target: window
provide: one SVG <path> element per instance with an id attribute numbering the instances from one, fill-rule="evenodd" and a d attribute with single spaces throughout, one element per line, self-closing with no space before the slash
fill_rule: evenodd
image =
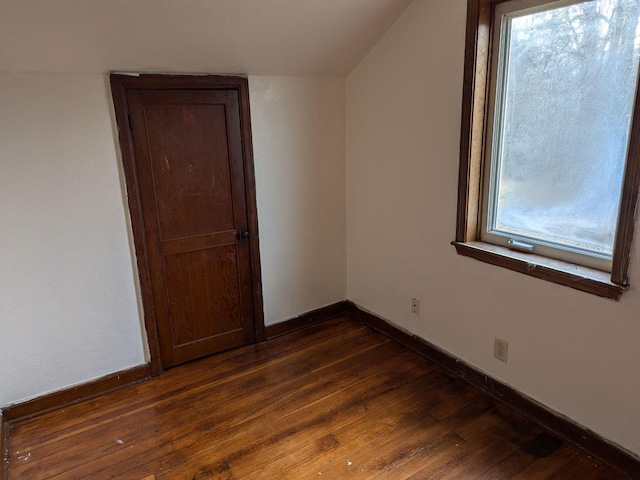
<path id="1" fill-rule="evenodd" d="M 618 298 L 625 288 L 639 177 L 639 108 L 635 108 L 640 54 L 640 3 L 636 0 L 510 0 L 469 0 L 463 111 L 458 226 L 455 245 L 459 253 L 599 295 Z"/>

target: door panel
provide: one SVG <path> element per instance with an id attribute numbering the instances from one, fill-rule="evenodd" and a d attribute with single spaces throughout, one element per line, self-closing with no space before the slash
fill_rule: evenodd
<path id="1" fill-rule="evenodd" d="M 237 267 L 238 262 L 235 245 L 227 245 L 218 247 L 172 255 L 165 257 L 165 269 L 167 280 L 168 307 L 174 345 L 179 346 L 229 332 L 241 329 L 241 314 L 239 301 L 240 296 Z M 191 318 L 199 318 L 199 322 L 190 322 Z"/>
<path id="2" fill-rule="evenodd" d="M 228 161 L 228 148 L 224 105 L 199 105 L 195 106 L 165 105 L 143 105 L 148 137 L 154 139 L 149 145 L 151 167 L 156 198 L 161 240 L 168 240 L 234 228 L 233 203 L 231 196 L 231 177 Z"/>
<path id="3" fill-rule="evenodd" d="M 167 367 L 219 351 L 255 341 L 251 270 L 248 240 L 239 235 L 248 225 L 238 98 L 235 90 L 129 90 L 127 94 L 151 275 L 151 283 L 163 365 Z"/>

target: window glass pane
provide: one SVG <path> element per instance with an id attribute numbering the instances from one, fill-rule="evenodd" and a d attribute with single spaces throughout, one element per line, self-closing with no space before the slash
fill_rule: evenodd
<path id="1" fill-rule="evenodd" d="M 498 103 L 494 141 L 495 175 L 492 185 L 488 228 L 496 233 L 523 236 L 572 248 L 585 249 L 606 256 L 612 254 L 637 73 L 640 48 L 640 0 L 595 0 L 511 18 L 506 31 L 503 83 L 503 91 L 497 93 Z"/>

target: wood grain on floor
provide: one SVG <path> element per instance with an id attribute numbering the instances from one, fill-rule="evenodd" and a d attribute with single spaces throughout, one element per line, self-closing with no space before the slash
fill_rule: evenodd
<path id="1" fill-rule="evenodd" d="M 8 479 L 17 479 L 221 479 L 340 479 L 345 478 L 376 479 L 567 479 L 628 478 L 623 474 L 548 432 L 512 410 L 494 401 L 417 355 L 373 331 L 344 317 L 262 343 L 236 349 L 169 370 L 162 377 L 25 421 L 9 423 Z"/>

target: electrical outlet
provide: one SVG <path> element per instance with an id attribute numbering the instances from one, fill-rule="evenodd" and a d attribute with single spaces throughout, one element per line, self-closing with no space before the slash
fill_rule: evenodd
<path id="1" fill-rule="evenodd" d="M 421 314 L 420 313 L 420 299 L 412 296 L 411 301 L 411 312 L 417 315 Z"/>
<path id="2" fill-rule="evenodd" d="M 506 340 L 496 337 L 494 345 L 494 357 L 499 360 L 507 363 L 508 351 L 508 343 Z"/>

